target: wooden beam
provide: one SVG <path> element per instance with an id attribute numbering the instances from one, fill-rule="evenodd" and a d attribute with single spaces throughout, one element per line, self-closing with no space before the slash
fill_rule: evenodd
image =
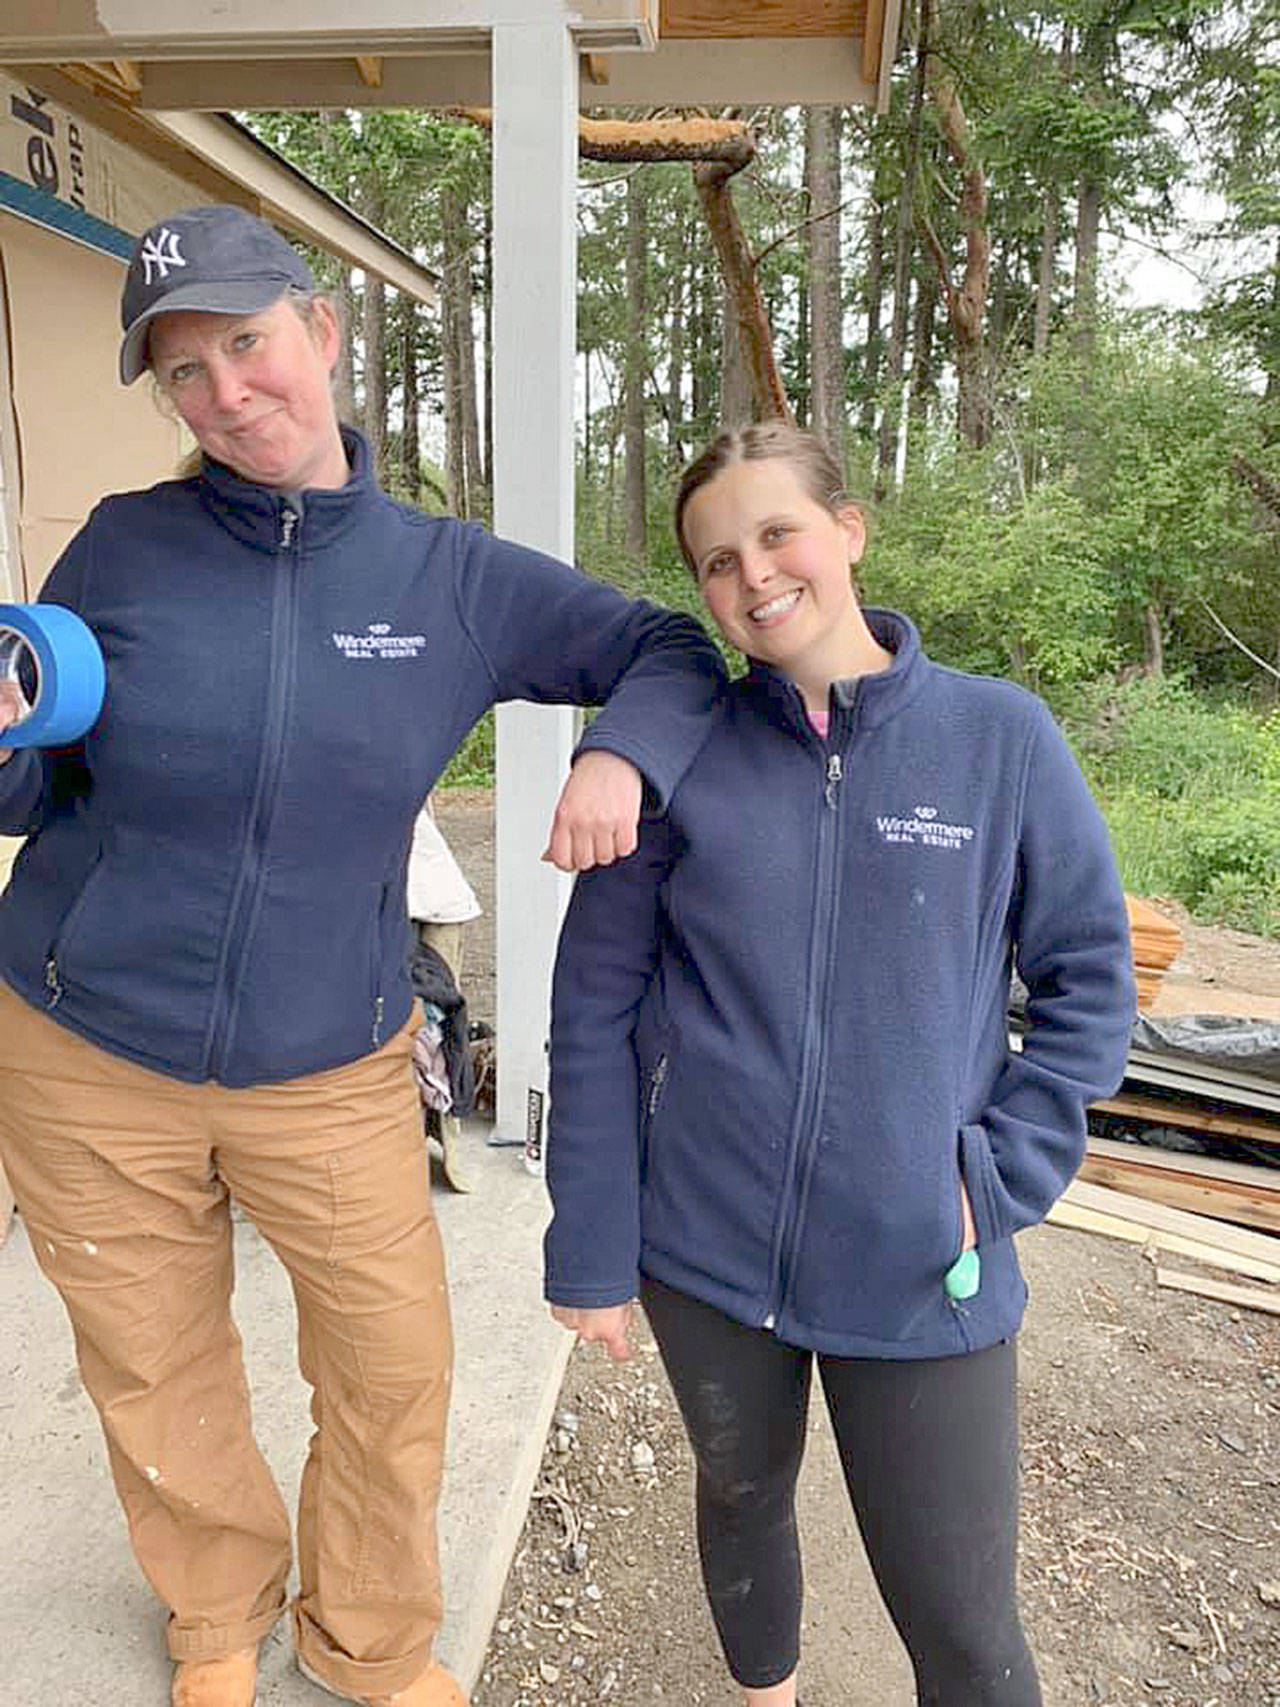
<path id="1" fill-rule="evenodd" d="M 1090 1139 L 1086 1157 L 1079 1170 L 1078 1178 L 1098 1186 L 1115 1188 L 1157 1203 L 1272 1233 L 1280 1232 L 1280 1170 L 1175 1155 L 1151 1148 Z"/>
<path id="2" fill-rule="evenodd" d="M 1238 1286 L 1230 1283 L 1156 1266 L 1156 1281 L 1159 1286 L 1197 1295 L 1211 1299 L 1280 1316 L 1280 1290 Z"/>
<path id="3" fill-rule="evenodd" d="M 862 35 L 861 62 L 862 78 L 867 83 L 873 85 L 878 83 L 884 47 L 885 0 L 866 0 L 866 12 Z"/>
<path id="4" fill-rule="evenodd" d="M 1265 1265 L 1263 1278 L 1280 1279 L 1280 1245 L 1271 1235 L 1248 1230 L 1195 1213 L 1147 1201 L 1123 1191 L 1102 1187 L 1078 1179 L 1071 1182 L 1059 1202 L 1140 1225 L 1151 1233 L 1188 1240 L 1219 1253 L 1216 1258 L 1200 1257 L 1226 1267 L 1225 1256 Z"/>
<path id="5" fill-rule="evenodd" d="M 1185 1098 L 1175 1101 L 1123 1091 L 1114 1097 L 1101 1100 L 1091 1105 L 1094 1110 L 1184 1129 L 1252 1139 L 1280 1146 L 1280 1120 L 1243 1112 L 1224 1112 L 1221 1106 L 1205 1107 Z"/>
<path id="6" fill-rule="evenodd" d="M 588 84 L 597 87 L 607 86 L 610 80 L 611 68 L 609 59 L 604 54 L 586 53 L 581 56 L 581 65 L 583 77 Z"/>
<path id="7" fill-rule="evenodd" d="M 660 39 L 741 39 L 769 37 L 860 35 L 864 26 L 865 0 L 751 0 L 744 4 L 742 0 L 662 0 L 660 15 Z"/>
<path id="8" fill-rule="evenodd" d="M 491 98 L 490 54 L 483 52 L 453 52 L 419 56 L 381 55 L 381 83 L 374 89 L 363 81 L 354 57 L 284 59 L 269 57 L 228 61 L 149 62 L 140 105 L 159 110 L 219 111 L 223 110 L 347 108 L 445 108 L 459 104 L 488 104 Z"/>
<path id="9" fill-rule="evenodd" d="M 0 63 L 30 63 L 121 58 L 182 60 L 307 53 L 352 58 L 358 53 L 417 52 L 487 42 L 496 22 L 535 27 L 549 18 L 571 31 L 581 50 L 608 51 L 625 48 L 652 51 L 656 38 L 657 0 L 501 0 L 430 0 L 364 0 L 360 6 L 339 6 L 332 0 L 274 0 L 270 6 L 251 6 L 243 0 L 164 0 L 163 5 L 135 0 L 5 0 L 0 9 Z M 751 0 L 739 0 L 738 10 L 750 18 Z"/>
<path id="10" fill-rule="evenodd" d="M 140 67 L 132 61 L 121 59 L 114 59 L 111 64 L 122 88 L 132 94 L 141 93 L 143 81 Z"/>
<path id="11" fill-rule="evenodd" d="M 865 83 L 860 69 L 860 40 L 854 33 L 838 37 L 796 36 L 743 39 L 663 39 L 654 53 L 618 53 L 612 60 L 608 105 L 618 107 L 710 107 L 756 105 L 801 105 L 874 106 L 878 99 L 877 86 Z M 585 83 L 581 103 L 588 107 L 602 104 Z"/>
<path id="12" fill-rule="evenodd" d="M 1210 1241 L 1148 1227 L 1124 1214 L 1110 1214 L 1083 1206 L 1071 1200 L 1072 1187 L 1053 1207 L 1046 1218 L 1050 1225 L 1085 1231 L 1181 1256 L 1227 1271 L 1274 1283 L 1280 1283 L 1280 1262 L 1228 1251 Z"/>
<path id="13" fill-rule="evenodd" d="M 383 60 L 381 56 L 356 55 L 355 60 L 360 77 L 365 87 L 377 89 L 381 87 L 383 79 Z"/>

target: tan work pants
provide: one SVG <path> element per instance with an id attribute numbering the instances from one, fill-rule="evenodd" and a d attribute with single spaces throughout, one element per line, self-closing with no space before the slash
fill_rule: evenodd
<path id="1" fill-rule="evenodd" d="M 442 1252 L 430 1200 L 421 1111 L 409 1066 L 415 1019 L 374 1055 L 348 1066 L 246 1091 L 174 1081 L 96 1048 L 32 1008 L 0 981 L 0 1150 L 39 1262 L 62 1296 L 72 1322 L 83 1381 L 102 1418 L 112 1470 L 139 1563 L 170 1612 L 169 1647 L 175 1659 L 210 1658 L 258 1642 L 285 1608 L 291 1546 L 287 1512 L 253 1438 L 240 1340 L 228 1309 L 233 1285 L 230 1191 L 288 1268 L 298 1311 L 300 1369 L 313 1390 L 314 1433 L 302 1480 L 298 1526 L 300 1585 L 294 1622 L 301 1657 L 332 1688 L 352 1696 L 395 1692 L 427 1667 L 442 1611 L 435 1524 L 451 1373 L 452 1343 Z"/>

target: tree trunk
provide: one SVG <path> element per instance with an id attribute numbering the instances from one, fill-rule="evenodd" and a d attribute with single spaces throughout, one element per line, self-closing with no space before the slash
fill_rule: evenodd
<path id="1" fill-rule="evenodd" d="M 463 341 L 460 330 L 461 307 L 459 303 L 456 229 L 458 214 L 456 191 L 447 187 L 440 196 L 443 260 L 441 286 L 441 341 L 442 375 L 445 427 L 445 465 L 452 513 L 460 518 L 469 515 L 466 472 L 465 429 L 461 364 Z"/>
<path id="2" fill-rule="evenodd" d="M 863 393 L 858 425 L 860 434 L 869 440 L 874 430 L 878 388 L 883 347 L 881 320 L 883 304 L 884 242 L 884 204 L 879 196 L 873 196 L 865 226 L 867 253 L 863 297 L 866 327 L 863 372 Z"/>
<path id="3" fill-rule="evenodd" d="M 364 390 L 363 427 L 370 446 L 371 464 L 376 471 L 381 469 L 386 443 L 387 402 L 386 365 L 386 313 L 385 288 L 381 281 L 366 275 L 363 296 Z"/>
<path id="4" fill-rule="evenodd" d="M 342 336 L 334 378 L 336 410 L 341 421 L 353 425 L 357 423 L 355 368 L 356 294 L 353 286 L 350 268 L 344 265 L 340 268 L 336 293 Z"/>
<path id="5" fill-rule="evenodd" d="M 468 518 L 485 517 L 488 508 L 482 455 L 476 381 L 475 319 L 472 280 L 473 255 L 467 211 L 464 204 L 460 209 L 458 228 L 459 247 L 455 262 L 457 301 L 458 364 Z"/>
<path id="6" fill-rule="evenodd" d="M 1097 325 L 1097 281 L 1099 237 L 1105 186 L 1087 175 L 1079 184 L 1076 213 L 1073 318 L 1073 339 L 1087 379 L 1094 355 Z M 1084 80 L 1084 96 L 1087 101 L 1101 104 L 1108 43 L 1105 24 L 1098 23 L 1084 35 L 1080 59 Z"/>
<path id="7" fill-rule="evenodd" d="M 684 413 L 686 321 L 693 282 L 692 263 L 683 263 L 678 268 L 675 295 L 671 310 L 668 352 L 667 403 L 667 461 L 672 472 L 677 472 L 683 463 L 685 454 L 683 429 Z"/>
<path id="8" fill-rule="evenodd" d="M 987 389 L 987 359 L 984 330 L 990 270 L 990 235 L 987 225 L 988 200 L 985 173 L 971 147 L 966 116 L 950 72 L 936 58 L 930 60 L 929 83 L 948 150 L 962 176 L 961 213 L 965 234 L 965 269 L 958 290 L 950 278 L 950 262 L 931 231 L 925 230 L 933 253 L 956 344 L 957 391 L 957 430 L 961 443 L 977 450 L 987 443 L 990 430 L 990 410 Z"/>
<path id="9" fill-rule="evenodd" d="M 413 503 L 418 501 L 421 484 L 419 417 L 420 395 L 418 360 L 418 312 L 416 303 L 406 295 L 401 301 L 400 361 L 402 380 L 403 420 L 401 439 L 401 476 L 406 494 Z"/>
<path id="10" fill-rule="evenodd" d="M 1153 676 L 1163 675 L 1164 653 L 1164 644 L 1161 617 L 1157 606 L 1149 603 L 1144 614 L 1146 652 L 1144 667 L 1146 673 Z"/>
<path id="11" fill-rule="evenodd" d="M 592 434 L 591 349 L 587 346 L 583 351 L 583 464 L 586 479 L 590 482 L 593 478 L 592 457 Z"/>
<path id="12" fill-rule="evenodd" d="M 1048 352 L 1059 223 L 1057 199 L 1053 191 L 1046 191 L 1043 200 L 1043 221 L 1037 278 L 1036 301 L 1033 336 L 1033 355 L 1041 358 Z"/>
<path id="13" fill-rule="evenodd" d="M 336 296 L 342 338 L 334 378 L 335 407 L 340 421 L 352 425 L 358 424 L 355 379 L 356 298 L 349 265 L 341 264 L 338 273 Z M 345 116 L 337 111 L 325 110 L 319 113 L 321 152 L 327 168 L 326 180 L 331 188 L 339 184 L 345 196 L 358 195 L 358 187 L 351 183 L 344 163 L 342 139 L 339 133 L 347 123 Z"/>
<path id="14" fill-rule="evenodd" d="M 1060 235 L 1059 189 L 1056 182 L 1051 182 L 1043 196 L 1043 218 L 1037 280 L 1036 303 L 1033 337 L 1033 354 L 1038 357 L 1047 354 L 1052 313 L 1057 251 Z M 1058 60 L 1059 71 L 1064 93 L 1070 85 L 1074 62 L 1074 37 L 1071 25 L 1064 26 Z"/>
<path id="15" fill-rule="evenodd" d="M 1081 185 L 1078 198 L 1075 238 L 1075 262 L 1073 316 L 1073 331 L 1077 350 L 1086 369 L 1091 366 L 1096 338 L 1097 308 L 1097 273 L 1102 197 L 1101 186 L 1089 180 Z"/>
<path id="16" fill-rule="evenodd" d="M 732 168 L 717 163 L 695 165 L 694 180 L 724 275 L 726 298 L 726 322 L 733 325 L 736 335 L 732 342 L 748 371 L 753 418 L 793 418 L 776 366 L 771 331 L 759 287 L 757 274 L 731 195 Z M 722 418 L 728 419 L 722 398 Z"/>
<path id="17" fill-rule="evenodd" d="M 623 405 L 625 470 L 624 511 L 624 548 L 633 561 L 643 563 L 647 553 L 645 384 L 647 365 L 647 224 L 648 180 L 642 168 L 634 169 L 627 181 L 626 208 L 626 334 Z"/>
<path id="18" fill-rule="evenodd" d="M 808 254 L 811 391 L 810 423 L 843 467 L 845 458 L 846 404 L 845 356 L 843 334 L 843 282 L 841 258 L 841 112 L 837 107 L 808 108 L 805 135 L 805 174 L 810 222 L 806 229 Z"/>
<path id="19" fill-rule="evenodd" d="M 796 325 L 792 361 L 796 421 L 801 428 L 813 427 L 812 370 L 811 332 L 812 326 L 810 287 L 808 277 L 801 275 L 796 288 Z"/>
<path id="20" fill-rule="evenodd" d="M 934 346 L 939 289 L 935 277 L 926 271 L 921 276 L 917 289 L 912 337 L 912 352 L 909 406 L 909 441 L 917 447 L 927 427 L 929 407 L 936 393 L 936 377 L 934 371 Z"/>
<path id="21" fill-rule="evenodd" d="M 901 389 L 905 360 L 914 214 L 914 188 L 918 171 L 926 67 L 928 62 L 931 15 L 929 0 L 921 0 L 918 45 L 913 77 L 902 182 L 897 210 L 893 291 L 893 312 L 885 368 L 884 398 L 881 414 L 875 494 L 878 501 L 883 499 L 893 479 L 897 457 L 901 402 Z"/>
<path id="22" fill-rule="evenodd" d="M 377 471 L 382 472 L 386 444 L 388 395 L 386 365 L 387 351 L 387 310 L 385 285 L 366 272 L 363 294 L 364 391 L 363 426 L 370 448 L 372 466 Z M 361 185 L 360 206 L 367 219 L 381 229 L 386 213 L 383 186 L 370 174 Z"/>
<path id="23" fill-rule="evenodd" d="M 1273 330 L 1272 336 L 1264 344 L 1263 363 L 1266 375 L 1262 416 L 1263 428 L 1263 441 L 1270 449 L 1280 438 L 1280 235 L 1277 235 L 1273 265 L 1270 319 Z"/>
<path id="24" fill-rule="evenodd" d="M 722 290 L 720 374 L 720 427 L 726 430 L 737 430 L 753 420 L 751 379 L 742 347 L 742 341 L 735 313 L 730 286 L 725 281 Z"/>

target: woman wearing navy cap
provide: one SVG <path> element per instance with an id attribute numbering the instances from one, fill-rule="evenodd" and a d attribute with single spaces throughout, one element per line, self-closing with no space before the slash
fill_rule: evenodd
<path id="1" fill-rule="evenodd" d="M 697 625 L 633 601 L 540 554 L 393 503 L 378 489 L 364 439 L 337 421 L 329 381 L 341 347 L 338 321 L 298 254 L 266 223 L 220 205 L 173 215 L 140 239 L 124 285 L 121 379 L 149 372 L 200 444 L 197 473 L 102 501 L 57 563 L 42 595 L 79 613 L 106 655 L 107 692 L 99 722 L 74 749 L 0 751 L 0 831 L 27 838 L 0 904 L 0 1149 L 39 1260 L 65 1301 L 138 1559 L 168 1610 L 174 1707 L 251 1707 L 258 1645 L 285 1608 L 292 1545 L 285 1507 L 253 1440 L 238 1338 L 230 1317 L 232 1192 L 290 1270 L 315 1427 L 300 1493 L 295 1634 L 302 1668 L 339 1695 L 384 1707 L 457 1707 L 463 1693 L 432 1656 L 442 1609 L 435 1526 L 451 1368 L 449 1311 L 411 1060 L 405 869 L 415 813 L 467 731 L 496 700 L 590 703 L 614 696 L 591 728 L 557 809 L 548 854 L 565 869 L 609 862 L 633 848 L 642 777 L 665 799 L 697 749 L 720 669 Z M 0 687 L 0 731 L 21 711 L 13 689 Z"/>

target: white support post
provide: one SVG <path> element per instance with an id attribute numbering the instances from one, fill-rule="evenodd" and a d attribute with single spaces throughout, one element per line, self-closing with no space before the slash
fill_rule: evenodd
<path id="1" fill-rule="evenodd" d="M 572 562 L 574 545 L 574 415 L 578 70 L 574 41 L 562 22 L 535 26 L 498 25 L 493 29 L 494 433 L 494 532 Z M 545 1113 L 548 1003 L 556 936 L 568 893 L 568 880 L 540 861 L 579 723 L 574 710 L 515 704 L 498 708 L 497 730 L 496 942 L 497 946 L 497 1141 L 522 1140 L 531 1108 Z"/>

